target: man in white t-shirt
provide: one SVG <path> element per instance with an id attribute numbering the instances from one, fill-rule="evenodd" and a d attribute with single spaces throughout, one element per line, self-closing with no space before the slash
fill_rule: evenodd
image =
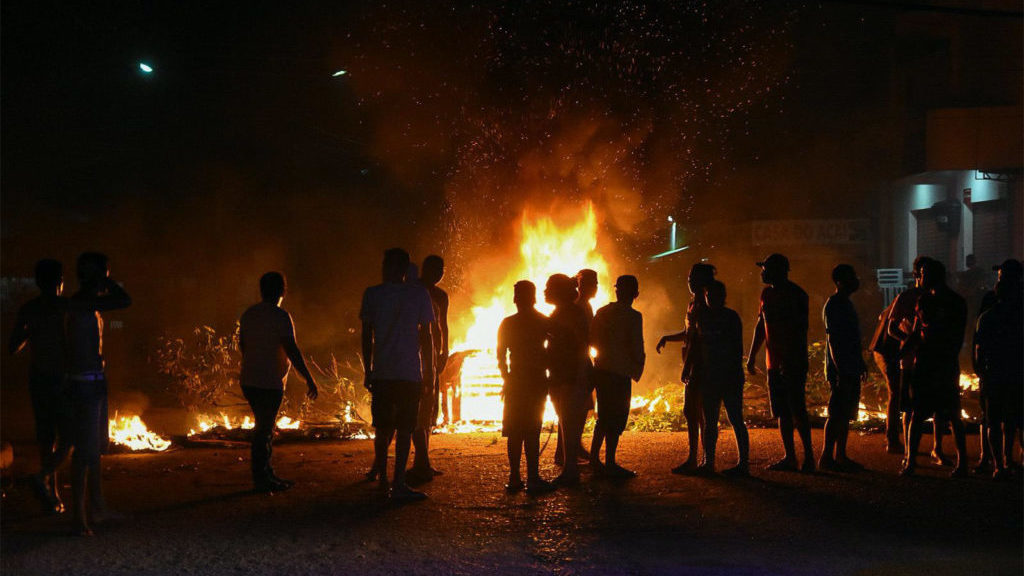
<path id="1" fill-rule="evenodd" d="M 416 426 L 422 383 L 421 344 L 429 361 L 432 354 L 430 327 L 435 318 L 429 293 L 421 283 L 403 283 L 410 260 L 408 253 L 398 247 L 385 251 L 383 266 L 383 282 L 364 291 L 360 314 L 362 325 L 362 344 L 365 384 L 372 396 L 371 413 L 376 431 L 374 466 L 368 474 L 369 479 L 380 478 L 382 486 L 386 486 L 387 454 L 393 433 L 395 437 L 395 466 L 391 496 L 398 499 L 423 499 L 426 495 L 408 488 L 405 479 L 412 432 Z"/>
<path id="2" fill-rule="evenodd" d="M 255 491 L 268 493 L 286 490 L 292 486 L 292 482 L 276 477 L 271 465 L 272 441 L 278 411 L 282 401 L 288 373 L 292 363 L 308 385 L 307 398 L 316 400 L 318 392 L 316 384 L 305 363 L 301 352 L 296 343 L 293 323 L 290 314 L 280 307 L 286 290 L 285 278 L 280 272 L 268 272 L 260 278 L 261 301 L 245 311 L 239 320 L 239 343 L 242 354 L 241 373 L 240 377 L 243 394 L 253 410 L 255 425 L 252 438 L 251 461 Z"/>

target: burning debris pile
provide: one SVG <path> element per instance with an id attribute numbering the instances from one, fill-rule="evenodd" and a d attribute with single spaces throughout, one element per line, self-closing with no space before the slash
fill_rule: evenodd
<path id="1" fill-rule="evenodd" d="M 120 450 L 128 452 L 160 452 L 168 450 L 171 446 L 172 442 L 149 430 L 138 415 L 130 416 L 119 416 L 116 412 L 114 418 L 109 420 L 108 432 L 110 440 L 115 450 Z"/>

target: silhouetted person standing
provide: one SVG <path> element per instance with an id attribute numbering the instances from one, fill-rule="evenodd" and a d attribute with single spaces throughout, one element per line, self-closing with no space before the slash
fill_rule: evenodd
<path id="1" fill-rule="evenodd" d="M 64 505 L 60 497 L 56 470 L 64 462 L 71 449 L 70 412 L 64 389 L 66 362 L 65 320 L 68 309 L 68 300 L 61 296 L 63 289 L 63 268 L 59 261 L 44 258 L 35 265 L 35 282 L 41 294 L 19 308 L 9 343 L 10 354 L 15 354 L 28 345 L 31 352 L 31 364 L 29 384 L 41 470 L 32 477 L 34 488 L 43 505 L 44 510 L 51 513 L 64 512 Z"/>
<path id="2" fill-rule="evenodd" d="M 581 405 L 586 401 L 587 389 L 586 371 L 590 365 L 587 334 L 587 320 L 585 311 L 575 304 L 577 293 L 576 283 L 570 278 L 562 274 L 554 274 L 547 280 L 545 291 L 545 300 L 556 307 L 550 315 L 548 352 L 549 360 L 549 392 L 559 419 L 559 441 L 562 445 L 564 457 L 563 471 L 555 480 L 562 485 L 573 485 L 579 482 L 578 449 L 583 426 Z"/>
<path id="3" fill-rule="evenodd" d="M 1022 426 L 1022 405 L 1024 401 L 1024 365 L 1021 360 L 1021 352 L 1024 348 L 1024 290 L 1020 278 L 1020 263 L 1009 259 L 1000 266 L 1000 277 L 995 286 L 996 301 L 979 317 L 974 337 L 974 367 L 980 379 L 988 434 L 987 440 L 994 468 L 993 479 L 1006 479 L 1012 463 L 1012 453 L 1017 432 Z"/>
<path id="4" fill-rule="evenodd" d="M 510 469 L 506 490 L 513 492 L 526 488 L 528 492 L 535 493 L 551 490 L 552 485 L 541 478 L 539 472 L 539 442 L 545 402 L 548 394 L 546 367 L 547 362 L 545 344 L 548 338 L 549 319 L 535 309 L 537 287 L 530 281 L 519 281 L 514 286 L 514 302 L 517 308 L 517 313 L 504 319 L 499 326 L 497 341 L 497 356 L 499 369 L 502 376 L 503 418 L 502 434 L 507 438 L 507 452 Z M 525 450 L 528 482 L 523 483 L 520 472 L 520 460 Z"/>
<path id="5" fill-rule="evenodd" d="M 914 285 L 898 295 L 891 306 L 887 324 L 888 335 L 898 343 L 899 385 L 899 399 L 900 409 L 903 414 L 903 424 L 905 440 L 909 440 L 910 413 L 913 409 L 910 397 L 911 384 L 914 376 L 914 365 L 913 358 L 915 347 L 911 337 L 913 327 L 917 314 L 917 305 L 921 297 L 926 291 L 922 286 L 922 270 L 932 259 L 926 256 L 918 256 L 913 263 Z M 931 455 L 934 462 L 941 465 L 951 465 L 952 463 L 944 454 L 942 448 L 942 435 L 947 423 L 939 418 L 933 420 L 933 448 Z"/>
<path id="6" fill-rule="evenodd" d="M 704 440 L 705 462 L 698 471 L 708 474 L 714 473 L 715 468 L 719 415 L 723 404 L 734 433 L 739 457 L 737 465 L 723 471 L 725 475 L 740 476 L 749 476 L 749 436 L 743 415 L 743 388 L 745 380 L 743 368 L 743 340 L 741 319 L 735 311 L 726 307 L 726 288 L 723 282 L 712 280 L 704 290 L 706 308 L 698 313 L 695 320 L 695 326 L 700 343 L 702 375 L 704 385 L 703 396 L 704 418 L 706 423 Z"/>
<path id="7" fill-rule="evenodd" d="M 832 270 L 832 279 L 837 289 L 826 303 L 822 312 L 826 331 L 826 359 L 825 374 L 831 390 L 828 406 L 828 417 L 825 427 L 823 451 L 818 465 L 821 469 L 855 472 L 864 467 L 849 458 L 846 451 L 850 421 L 855 421 L 859 413 L 861 382 L 867 371 L 862 355 L 859 319 L 850 296 L 858 290 L 860 282 L 853 267 L 847 264 L 840 264 Z"/>
<path id="8" fill-rule="evenodd" d="M 392 436 L 395 436 L 395 466 L 391 496 L 398 499 L 421 499 L 427 496 L 408 487 L 405 480 L 412 432 L 416 425 L 418 409 L 423 387 L 422 377 L 421 346 L 431 344 L 430 328 L 435 319 L 429 294 L 421 284 L 403 282 L 409 263 L 409 254 L 398 247 L 385 251 L 382 268 L 383 283 L 365 289 L 361 307 L 364 384 L 372 395 L 371 412 L 376 433 L 374 467 L 368 475 L 371 479 L 380 476 L 382 486 L 386 486 L 387 456 Z"/>
<path id="9" fill-rule="evenodd" d="M 886 381 L 888 393 L 886 419 L 886 451 L 890 454 L 903 454 L 905 450 L 903 440 L 905 435 L 902 423 L 902 414 L 900 410 L 900 375 L 899 356 L 900 342 L 888 334 L 888 322 L 897 299 L 894 299 L 878 316 L 870 347 L 876 365 Z"/>
<path id="10" fill-rule="evenodd" d="M 595 297 L 598 289 L 598 279 L 596 271 L 589 269 L 580 269 L 575 278 L 578 294 L 575 304 L 583 309 L 587 321 L 588 343 L 590 326 L 594 316 L 591 300 Z M 594 411 L 594 392 L 595 386 L 591 372 L 593 367 L 588 353 L 587 361 L 588 365 L 585 371 L 585 381 L 584 385 L 588 391 L 580 407 L 581 413 L 581 421 L 585 423 L 590 412 Z M 578 450 L 580 457 L 585 459 L 589 457 L 589 453 L 582 441 L 582 427 L 580 431 L 581 435 Z M 597 442 L 595 446 L 599 447 L 604 439 L 596 429 L 594 438 Z M 556 450 L 556 457 L 559 450 L 560 446 Z"/>
<path id="11" fill-rule="evenodd" d="M 619 439 L 627 424 L 630 409 L 632 381 L 641 378 L 645 363 L 642 314 L 631 307 L 639 294 L 638 281 L 635 276 L 623 275 L 618 278 L 615 285 L 616 301 L 605 306 L 598 310 L 591 325 L 591 344 L 597 351 L 592 376 L 597 393 L 597 408 L 598 416 L 590 456 L 592 460 L 599 460 L 600 447 L 599 438 L 606 438 L 605 474 L 615 477 L 633 477 L 636 473 L 620 466 L 615 459 Z"/>
<path id="12" fill-rule="evenodd" d="M 103 355 L 103 319 L 100 313 L 130 307 L 131 297 L 110 277 L 107 257 L 103 254 L 88 252 L 79 256 L 77 263 L 79 290 L 69 299 L 69 312 L 67 320 L 69 397 L 71 402 L 73 451 L 72 464 L 73 511 L 76 532 L 81 535 L 92 535 L 91 523 L 116 518 L 120 516 L 108 508 L 102 492 L 101 455 L 105 452 L 109 441 L 108 388 Z"/>
<path id="13" fill-rule="evenodd" d="M 983 379 L 980 383 L 980 403 L 982 408 L 981 421 L 981 456 L 977 466 L 973 469 L 978 473 L 983 473 L 993 469 L 993 460 L 988 438 L 989 434 L 988 425 L 986 389 Z M 1007 259 L 1002 264 L 993 266 L 992 269 L 998 273 L 998 282 L 1003 282 L 1010 285 L 1021 286 L 1024 274 L 1020 261 L 1013 259 Z M 996 305 L 998 298 L 994 289 L 984 293 L 979 302 L 977 317 L 974 321 L 975 325 L 982 314 Z M 972 344 L 972 367 L 980 379 L 980 370 L 977 362 L 976 345 Z M 1005 454 L 1006 461 L 1012 461 L 1012 449 Z M 969 322 L 972 317 L 970 313 L 970 306 L 972 302 L 968 300 L 968 314 Z M 1013 447 L 1012 441 L 1009 446 Z"/>
<path id="14" fill-rule="evenodd" d="M 917 313 L 911 330 L 909 343 L 913 352 L 913 376 L 910 382 L 910 401 L 913 409 L 910 427 L 910 437 L 907 447 L 906 462 L 901 474 L 905 476 L 912 475 L 916 468 L 916 456 L 926 418 L 933 416 L 952 423 L 958 458 L 952 476 L 961 477 L 967 474 L 965 430 L 961 417 L 959 381 L 959 351 L 962 345 L 966 326 L 966 304 L 963 298 L 950 289 L 945 282 L 946 269 L 939 261 L 929 260 L 922 268 L 921 286 L 924 290 L 917 303 Z"/>
<path id="15" fill-rule="evenodd" d="M 446 339 L 442 342 L 441 327 L 441 304 L 444 308 L 445 332 L 447 328 L 447 294 L 436 286 L 444 274 L 444 261 L 438 256 L 427 256 L 423 261 L 423 277 L 417 278 L 416 264 L 410 264 L 406 279 L 406 283 L 414 283 L 424 287 L 430 296 L 430 302 L 434 312 L 434 320 L 430 325 L 429 331 L 421 334 L 421 338 L 429 338 L 430 341 L 420 341 L 420 358 L 423 371 L 423 387 L 420 405 L 416 418 L 416 427 L 413 431 L 413 446 L 415 453 L 412 466 L 406 476 L 410 483 L 421 483 L 428 482 L 441 473 L 430 465 L 430 435 L 437 420 L 438 376 L 443 369 L 443 363 L 447 361 L 447 355 L 442 359 L 438 353 L 447 348 Z"/>
<path id="16" fill-rule="evenodd" d="M 290 368 L 293 364 L 308 386 L 307 397 L 314 401 L 318 394 L 316 383 L 308 369 L 296 341 L 293 321 L 289 313 L 280 306 L 286 293 L 286 280 L 280 272 L 267 272 L 259 280 L 261 301 L 247 309 L 239 319 L 239 345 L 242 355 L 240 380 L 242 392 L 253 412 L 255 423 L 251 443 L 251 470 L 255 491 L 267 493 L 288 490 L 294 483 L 277 477 L 271 464 L 273 435 Z"/>
<path id="17" fill-rule="evenodd" d="M 748 372 L 756 374 L 756 357 L 763 343 L 766 348 L 766 360 L 771 410 L 778 421 L 785 454 L 783 459 L 769 466 L 769 470 L 796 471 L 798 465 L 793 436 L 794 427 L 799 434 L 804 448 L 804 459 L 800 470 L 813 473 L 815 466 L 805 396 L 808 365 L 807 339 L 808 323 L 808 296 L 804 290 L 788 279 L 789 261 L 785 256 L 775 253 L 756 265 L 762 268 L 761 281 L 768 285 L 761 293 L 759 314 L 747 361 Z"/>
<path id="18" fill-rule="evenodd" d="M 699 453 L 704 425 L 704 413 L 702 402 L 701 377 L 704 370 L 700 363 L 702 356 L 699 339 L 695 326 L 696 317 L 706 308 L 706 302 L 703 296 L 704 290 L 708 284 L 714 280 L 715 268 L 711 264 L 697 263 L 692 266 L 688 278 L 688 287 L 691 297 L 687 310 L 682 331 L 661 337 L 655 349 L 659 354 L 667 342 L 683 342 L 682 348 L 683 364 L 681 379 L 685 386 L 683 411 L 687 424 L 688 446 L 688 457 L 683 463 L 672 469 L 672 474 L 686 474 L 695 472 L 699 465 Z"/>

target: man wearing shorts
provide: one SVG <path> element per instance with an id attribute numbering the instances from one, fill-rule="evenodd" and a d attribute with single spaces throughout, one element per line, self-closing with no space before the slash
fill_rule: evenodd
<path id="1" fill-rule="evenodd" d="M 770 402 L 773 416 L 778 419 L 785 455 L 783 459 L 769 466 L 768 470 L 783 471 L 796 471 L 798 466 L 793 435 L 794 427 L 799 434 L 804 448 L 804 458 L 800 471 L 811 473 L 815 468 L 809 420 L 806 408 L 805 393 L 808 367 L 807 344 L 808 318 L 808 296 L 803 289 L 788 279 L 789 261 L 785 256 L 777 253 L 756 264 L 762 269 L 761 276 L 762 282 L 768 285 L 762 292 L 760 299 L 760 309 L 747 362 L 747 371 L 756 374 L 756 359 L 761 346 L 765 344 Z"/>
<path id="2" fill-rule="evenodd" d="M 720 412 L 723 403 L 734 434 L 739 458 L 736 466 L 723 470 L 723 475 L 744 477 L 749 475 L 749 434 L 743 418 L 743 388 L 745 380 L 743 369 L 743 340 L 741 319 L 735 311 L 726 307 L 726 288 L 723 282 L 712 280 L 705 289 L 704 294 L 707 307 L 696 316 L 695 325 L 701 345 L 704 390 L 703 397 L 704 418 L 706 423 L 704 440 L 705 462 L 698 470 L 704 475 L 714 474 Z"/>
<path id="3" fill-rule="evenodd" d="M 961 416 L 959 351 L 962 346 L 966 328 L 966 301 L 946 285 L 946 269 L 941 262 L 930 260 L 922 267 L 921 284 L 924 292 L 918 300 L 916 317 L 910 331 L 909 347 L 912 352 L 913 375 L 910 381 L 909 396 L 912 411 L 905 465 L 900 475 L 909 476 L 915 474 L 917 451 L 922 436 L 925 419 L 931 417 L 951 422 L 958 456 L 952 477 L 963 477 L 967 474 L 965 429 Z"/>
<path id="4" fill-rule="evenodd" d="M 840 264 L 832 270 L 832 278 L 837 290 L 824 305 L 823 314 L 827 341 L 825 375 L 831 390 L 828 406 L 828 419 L 825 426 L 824 448 L 818 464 L 820 469 L 854 472 L 864 467 L 847 457 L 846 450 L 850 421 L 855 421 L 858 415 L 861 391 L 861 381 L 867 370 L 861 350 L 859 319 L 850 297 L 859 287 L 859 280 L 852 265 Z"/>
<path id="5" fill-rule="evenodd" d="M 518 313 L 505 318 L 499 326 L 497 341 L 497 360 L 502 379 L 503 414 L 502 435 L 507 437 L 507 452 L 510 470 L 506 491 L 515 492 L 525 488 L 530 494 L 548 491 L 554 487 L 539 476 L 539 441 L 545 403 L 548 394 L 546 346 L 549 329 L 549 319 L 535 309 L 536 287 L 532 282 L 524 280 L 514 284 L 514 301 Z M 528 482 L 522 483 L 520 471 L 521 454 L 525 451 Z"/>
<path id="6" fill-rule="evenodd" d="M 436 320 L 431 324 L 429 350 L 421 344 L 421 355 L 423 374 L 422 379 L 423 387 L 417 419 L 417 427 L 414 431 L 412 439 L 415 451 L 414 462 L 408 473 L 409 481 L 425 482 L 442 473 L 432 467 L 429 456 L 429 441 L 432 430 L 438 419 L 440 391 L 439 376 L 444 370 L 448 357 L 448 335 L 447 314 L 449 303 L 448 293 L 436 285 L 444 275 L 444 261 L 440 256 L 430 255 L 424 259 L 419 282 L 429 293 Z"/>
<path id="7" fill-rule="evenodd" d="M 78 257 L 77 272 L 80 288 L 69 300 L 69 313 L 67 318 L 68 360 L 68 394 L 70 405 L 73 452 L 72 467 L 73 514 L 76 534 L 86 536 L 93 535 L 91 524 L 121 517 L 108 508 L 102 490 L 101 455 L 106 452 L 109 441 L 108 386 L 103 355 L 103 319 L 100 312 L 125 308 L 131 305 L 131 298 L 110 276 L 109 261 L 106 255 L 87 251 Z"/>
<path id="8" fill-rule="evenodd" d="M 634 477 L 636 473 L 621 466 L 616 461 L 617 445 L 627 423 L 630 407 L 632 381 L 641 378 L 645 362 L 642 319 L 642 314 L 631 307 L 639 292 L 636 276 L 625 275 L 618 278 L 615 285 L 616 301 L 605 306 L 598 310 L 591 325 L 591 345 L 598 351 L 592 373 L 597 393 L 598 416 L 590 456 L 592 460 L 599 459 L 600 446 L 598 442 L 599 434 L 606 439 L 606 456 L 603 468 L 604 474 L 615 477 Z"/>
<path id="9" fill-rule="evenodd" d="M 35 269 L 35 281 L 41 295 L 26 303 L 18 310 L 16 322 L 9 341 L 10 353 L 15 354 L 28 345 L 31 352 L 31 367 L 29 383 L 40 461 L 40 472 L 32 476 L 34 488 L 46 512 L 60 514 L 65 508 L 59 494 L 59 482 L 55 472 L 68 456 L 71 447 L 70 428 L 70 415 L 64 390 L 66 363 L 65 321 L 68 308 L 68 299 L 61 296 L 63 288 L 63 268 L 59 261 L 45 258 L 37 263 Z"/>
<path id="10" fill-rule="evenodd" d="M 423 499 L 427 495 L 410 489 L 406 483 L 406 472 L 412 432 L 416 426 L 419 403 L 422 392 L 422 367 L 420 354 L 421 342 L 430 343 L 430 326 L 435 318 L 429 294 L 421 284 L 404 282 L 409 263 L 409 253 L 399 248 L 392 248 L 385 252 L 382 269 L 383 283 L 370 287 L 364 292 L 361 308 L 364 384 L 371 393 L 371 411 L 375 430 L 375 464 L 368 476 L 381 479 L 382 488 L 387 486 L 387 455 L 392 436 L 395 437 L 395 465 L 391 495 L 394 499 Z"/>

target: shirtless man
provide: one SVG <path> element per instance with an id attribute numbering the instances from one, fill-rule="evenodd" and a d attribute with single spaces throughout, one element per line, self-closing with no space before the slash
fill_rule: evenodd
<path id="1" fill-rule="evenodd" d="M 110 276 L 108 259 L 104 254 L 88 252 L 80 255 L 76 264 L 80 289 L 69 299 L 69 313 L 67 318 L 68 360 L 68 385 L 72 419 L 72 482 L 74 527 L 78 535 L 89 536 L 93 534 L 91 523 L 120 518 L 118 514 L 108 508 L 102 492 L 101 455 L 105 452 L 109 441 L 108 402 L 108 386 L 103 355 L 103 319 L 100 313 L 125 308 L 131 305 L 131 298 Z"/>
<path id="2" fill-rule="evenodd" d="M 756 374 L 756 359 L 761 346 L 765 344 L 770 403 L 773 416 L 777 418 L 785 455 L 783 459 L 769 466 L 769 470 L 782 471 L 796 471 L 798 467 L 793 434 L 795 428 L 803 443 L 804 457 L 800 470 L 811 474 L 815 469 L 810 426 L 806 405 L 806 378 L 808 370 L 807 334 L 808 328 L 808 296 L 802 288 L 789 280 L 789 261 L 783 254 L 772 254 L 756 265 L 762 268 L 761 279 L 767 285 L 760 296 L 760 309 L 747 361 L 747 371 Z"/>
<path id="3" fill-rule="evenodd" d="M 507 451 L 510 469 L 506 490 L 513 493 L 524 488 L 531 494 L 550 490 L 553 486 L 541 478 L 539 472 L 539 441 L 545 403 L 548 393 L 545 344 L 548 337 L 549 319 L 535 309 L 536 289 L 534 283 L 524 280 L 514 284 L 514 301 L 518 313 L 505 318 L 499 326 L 497 342 L 497 359 L 503 381 L 502 394 L 504 405 L 502 433 L 507 439 Z M 520 471 L 521 454 L 526 451 L 527 483 L 522 482 Z"/>
<path id="4" fill-rule="evenodd" d="M 9 351 L 14 355 L 28 346 L 31 352 L 31 368 L 29 382 L 40 462 L 40 471 L 32 477 L 33 485 L 45 511 L 58 514 L 64 512 L 64 505 L 60 497 L 56 470 L 63 463 L 70 451 L 70 415 L 63 389 L 65 380 L 66 360 L 65 318 L 68 310 L 68 299 L 61 296 L 63 289 L 63 270 L 60 261 L 45 259 L 37 263 L 35 269 L 35 282 L 41 293 L 38 297 L 26 303 L 18 310 L 16 322 L 9 341 Z"/>

